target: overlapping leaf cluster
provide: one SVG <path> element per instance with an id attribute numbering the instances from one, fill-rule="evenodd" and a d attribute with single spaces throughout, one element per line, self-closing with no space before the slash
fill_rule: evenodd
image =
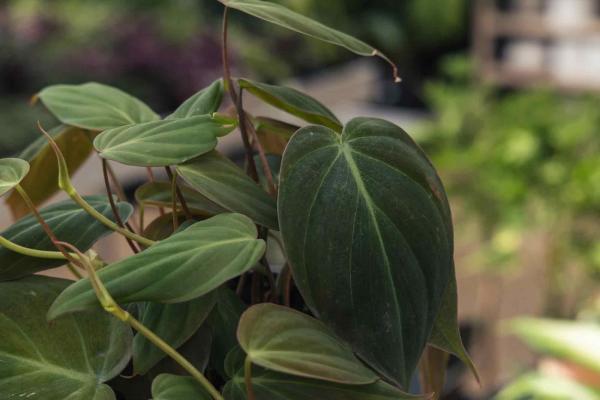
<path id="1" fill-rule="evenodd" d="M 452 218 L 442 184 L 425 154 L 401 128 L 380 119 L 358 118 L 344 124 L 319 101 L 290 88 L 226 76 L 197 93 L 163 119 L 141 101 L 114 88 L 97 83 L 49 86 L 36 97 L 63 124 L 25 150 L 19 158 L 0 161 L 0 187 L 3 193 L 16 189 L 7 200 L 18 222 L 0 235 L 0 327 L 4 339 L 0 344 L 0 398 L 95 399 L 151 395 L 155 399 L 256 399 L 260 400 L 349 399 L 399 399 L 421 397 L 405 393 L 423 352 L 428 347 L 455 354 L 470 364 L 461 342 L 456 320 L 456 285 L 454 276 Z M 152 180 L 136 190 L 137 211 L 126 199 L 113 200 L 107 174 L 108 196 L 80 197 L 68 178 L 92 151 L 92 146 L 103 160 L 105 175 L 110 161 L 148 169 L 165 168 L 172 180 Z M 225 5 L 310 36 L 348 48 L 358 54 L 385 57 L 366 44 L 274 4 L 256 0 L 222 0 Z M 286 122 L 249 114 L 238 101 L 236 114 L 220 112 L 226 86 L 236 101 L 244 90 L 312 125 L 299 128 Z M 125 235 L 135 254 L 107 265 L 88 249 L 111 230 Z M 231 132 L 239 126 L 248 153 L 246 171 L 216 150 L 219 138 Z M 67 264 L 76 275 L 82 266 L 89 275 L 74 282 L 30 274 Z M 72 199 L 36 210 L 60 188 Z M 143 230 L 144 210 L 151 206 L 162 213 Z M 143 224 L 136 230 L 128 221 L 136 210 Z M 442 375 L 444 365 L 428 365 L 428 374 Z M 287 260 L 282 267 L 273 264 L 277 252 Z M 117 376 L 124 373 L 137 377 L 126 380 Z"/>

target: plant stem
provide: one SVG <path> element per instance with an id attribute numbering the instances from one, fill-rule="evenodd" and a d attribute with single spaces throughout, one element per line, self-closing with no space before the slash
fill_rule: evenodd
<path id="1" fill-rule="evenodd" d="M 247 356 L 244 363 L 244 380 L 246 388 L 247 394 L 247 400 L 255 400 L 255 396 L 252 383 L 252 363 L 250 357 Z"/>
<path id="2" fill-rule="evenodd" d="M 50 251 L 33 249 L 19 245 L 13 242 L 2 236 L 0 236 L 0 245 L 14 252 L 24 255 L 37 258 L 41 258 L 59 260 L 68 260 L 70 259 L 61 252 L 57 251 Z M 78 257 L 74 254 L 70 254 L 69 257 Z"/>
<path id="3" fill-rule="evenodd" d="M 153 171 L 151 167 L 146 167 L 147 174 L 148 176 L 149 182 L 154 183 L 155 181 L 154 175 Z M 160 216 L 163 216 L 165 213 L 164 208 L 162 207 L 158 207 L 159 212 Z M 142 232 L 143 230 L 143 223 L 141 223 L 140 231 Z M 142 215 L 141 214 L 140 219 L 143 221 Z"/>
<path id="4" fill-rule="evenodd" d="M 102 164 L 103 176 L 108 198 L 114 218 L 117 223 L 122 229 L 126 229 L 124 224 L 121 218 L 118 210 L 114 201 L 111 185 L 109 178 L 109 172 L 108 162 L 106 159 L 102 159 Z M 136 255 L 139 251 L 134 242 L 129 238 L 125 237 L 126 240 L 129 246 Z"/>
<path id="5" fill-rule="evenodd" d="M 171 190 L 172 212 L 172 216 L 173 232 L 177 231 L 179 225 L 178 222 L 177 198 L 177 186 L 176 181 L 173 176 L 173 175 L 170 176 L 171 182 Z M 167 166 L 167 171 L 169 170 Z"/>
<path id="6" fill-rule="evenodd" d="M 185 215 L 187 219 L 193 219 L 193 216 L 188 207 L 185 199 L 182 192 L 177 184 L 177 173 L 172 171 L 170 167 L 166 166 L 165 169 L 168 176 L 172 181 L 175 188 L 175 193 Z"/>
<path id="7" fill-rule="evenodd" d="M 100 303 L 105 310 L 120 320 L 128 324 L 156 346 L 168 355 L 190 374 L 194 378 L 210 393 L 214 400 L 224 400 L 224 398 L 206 377 L 178 352 L 153 332 L 132 316 L 126 311 L 122 309 L 112 297 L 96 273 L 89 260 L 82 259 L 84 266 L 88 273 L 91 284 Z M 67 243 L 60 243 L 64 245 L 82 256 L 77 248 Z"/>

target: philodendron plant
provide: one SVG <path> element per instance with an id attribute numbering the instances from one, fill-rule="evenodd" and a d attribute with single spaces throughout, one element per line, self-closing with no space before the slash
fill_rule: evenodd
<path id="1" fill-rule="evenodd" d="M 442 387 L 447 354 L 453 353 L 474 369 L 463 347 L 458 330 L 451 213 L 442 183 L 426 155 L 400 127 L 381 119 L 361 117 L 344 124 L 319 101 L 290 88 L 231 77 L 227 60 L 227 9 L 234 9 L 362 55 L 387 58 L 365 43 L 270 2 L 255 0 L 221 0 L 225 7 L 223 26 L 223 77 L 191 97 L 163 119 L 141 101 L 117 89 L 96 83 L 49 86 L 35 96 L 62 124 L 44 133 L 18 157 L 0 160 L 0 194 L 8 194 L 7 204 L 18 221 L 0 235 L 0 399 L 89 400 L 129 399 L 376 400 L 430 397 Z M 70 176 L 94 150 L 101 157 L 107 196 L 82 197 L 73 185 Z M 124 196 L 111 162 L 147 169 L 148 181 L 135 192 L 136 208 Z M 96 241 L 112 231 L 124 236 L 133 255 L 110 264 L 91 249 Z M 244 91 L 308 123 L 301 127 L 245 111 L 243 101 Z M 219 139 L 238 128 L 245 147 L 245 165 L 240 167 L 215 149 Z M 66 264 L 76 281 L 45 277 L 35 273 Z M 419 368 L 422 395 L 408 394 L 411 378 Z M 37 209 L 60 188 L 70 199 Z M 152 206 L 161 215 L 149 223 L 143 217 Z M 165 169 L 169 180 L 155 180 L 155 168 Z M 233 107 L 221 108 L 225 92 Z"/>

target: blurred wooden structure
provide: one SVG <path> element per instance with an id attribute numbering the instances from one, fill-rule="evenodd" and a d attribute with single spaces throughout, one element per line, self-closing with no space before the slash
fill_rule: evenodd
<path id="1" fill-rule="evenodd" d="M 478 68 L 478 76 L 484 81 L 509 87 L 547 86 L 567 91 L 592 90 L 600 90 L 600 6 L 600 0 L 475 0 L 473 18 L 473 52 Z"/>

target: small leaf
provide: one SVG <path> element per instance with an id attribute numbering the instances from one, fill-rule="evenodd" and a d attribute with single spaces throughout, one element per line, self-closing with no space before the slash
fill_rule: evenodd
<path id="1" fill-rule="evenodd" d="M 236 294 L 236 293 L 226 287 L 221 287 L 216 291 L 217 295 L 217 301 L 213 310 L 206 321 L 212 332 L 214 338 L 210 362 L 213 368 L 224 378 L 230 377 L 224 370 L 226 356 L 235 348 L 239 347 L 238 344 L 236 334 L 239 320 L 246 307 L 245 305 Z"/>
<path id="2" fill-rule="evenodd" d="M 155 378 L 152 384 L 152 392 L 153 400 L 213 400 L 210 395 L 194 378 L 167 374 L 161 374 Z"/>
<path id="3" fill-rule="evenodd" d="M 478 381 L 480 380 L 477 369 L 466 350 L 463 344 L 459 329 L 457 311 L 457 291 L 456 278 L 453 276 L 448 284 L 443 296 L 442 304 L 435 321 L 429 341 L 428 339 L 429 344 L 448 353 L 453 354 L 468 366 L 473 375 Z"/>
<path id="4" fill-rule="evenodd" d="M 183 103 L 170 115 L 165 119 L 186 118 L 194 116 L 211 114 L 217 111 L 221 105 L 224 89 L 222 80 L 218 79 L 209 86 L 201 90 L 189 98 Z"/>
<path id="5" fill-rule="evenodd" d="M 137 189 L 135 193 L 135 197 L 138 204 L 146 206 L 148 205 L 157 207 L 172 208 L 173 204 L 172 197 L 172 184 L 168 182 L 148 182 Z M 198 192 L 184 185 L 179 185 L 180 189 L 186 201 L 188 207 L 193 214 L 208 217 L 229 211 L 224 208 L 216 204 Z"/>
<path id="6" fill-rule="evenodd" d="M 237 212 L 246 215 L 259 224 L 274 229 L 278 229 L 276 201 L 251 179 L 236 165 L 228 159 L 217 152 L 213 151 L 187 163 L 177 166 L 177 171 L 190 186 L 215 203 L 233 212 Z"/>
<path id="7" fill-rule="evenodd" d="M 218 0 L 227 7 L 233 8 L 269 22 L 331 44 L 343 47 L 356 54 L 364 56 L 376 56 L 380 57 L 390 64 L 394 71 L 394 78 L 396 82 L 401 81 L 397 74 L 397 68 L 386 56 L 376 49 L 362 41 L 344 33 L 328 27 L 303 15 L 297 13 L 279 4 L 271 2 L 258 0 Z"/>
<path id="8" fill-rule="evenodd" d="M 253 363 L 269 369 L 298 376 L 354 385 L 372 383 L 378 380 L 378 376 L 362 364 L 354 355 L 348 346 L 340 342 L 326 326 L 317 320 L 290 308 L 271 304 L 259 304 L 248 309 L 241 317 L 238 329 L 238 341 Z"/>
<path id="9" fill-rule="evenodd" d="M 509 326 L 511 332 L 519 337 L 536 350 L 548 355 L 579 364 L 595 372 L 600 374 L 600 325 L 589 322 L 577 322 L 560 320 L 528 318 L 523 317 L 512 320 Z"/>
<path id="10" fill-rule="evenodd" d="M 164 240 L 135 255 L 101 269 L 98 274 L 108 291 L 117 302 L 123 304 L 140 301 L 149 301 L 165 303 L 174 303 L 188 301 L 208 293 L 227 281 L 252 268 L 265 252 L 265 242 L 257 237 L 256 226 L 246 217 L 239 214 L 221 214 L 204 221 L 200 221 Z M 55 318 L 65 313 L 100 306 L 88 278 L 76 282 L 61 294 L 49 311 L 49 319 Z"/>
<path id="11" fill-rule="evenodd" d="M 408 394 L 382 381 L 365 385 L 348 385 L 313 379 L 296 377 L 253 367 L 252 384 L 256 400 L 313 400 L 317 399 L 330 400 L 413 400 L 427 398 L 422 396 Z M 238 372 L 236 376 L 226 384 L 223 394 L 227 400 L 247 400 L 243 373 Z"/>
<path id="12" fill-rule="evenodd" d="M 256 117 L 254 120 L 257 136 L 267 154 L 282 155 L 288 142 L 292 136 L 300 127 L 284 122 L 266 117 Z"/>
<path id="13" fill-rule="evenodd" d="M 217 145 L 217 137 L 222 136 L 232 131 L 235 126 L 205 115 L 187 118 L 156 121 L 130 125 L 107 130 L 97 136 L 93 145 L 103 158 L 135 166 L 165 166 L 179 164 L 212 150 Z"/>
<path id="14" fill-rule="evenodd" d="M 273 106 L 312 123 L 326 126 L 336 131 L 341 131 L 342 126 L 341 123 L 333 113 L 323 105 L 315 99 L 297 90 L 288 87 L 272 85 L 256 82 L 245 79 L 239 79 L 239 83 L 241 87 L 247 90 L 267 103 Z"/>
<path id="15" fill-rule="evenodd" d="M 444 292 L 453 273 L 453 249 L 450 213 L 443 187 L 435 170 L 423 152 L 401 128 L 384 120 L 369 118 L 356 118 L 349 122 L 341 135 L 323 126 L 309 126 L 298 131 L 292 138 L 284 154 L 280 175 L 278 208 L 281 231 L 296 284 L 310 309 L 340 337 L 347 342 L 363 361 L 394 383 L 406 388 L 428 339 L 442 303 Z"/>
<path id="16" fill-rule="evenodd" d="M 141 305 L 142 309 L 138 318 L 142 324 L 151 330 L 172 347 L 176 349 L 183 344 L 197 331 L 211 311 L 216 301 L 216 295 L 212 292 L 187 302 L 168 304 L 146 302 Z M 135 374 L 145 374 L 167 354 L 146 339 L 143 335 L 137 334 L 134 339 L 133 346 L 133 365 Z"/>
<path id="17" fill-rule="evenodd" d="M 79 85 L 55 85 L 47 87 L 36 95 L 52 113 L 64 124 L 98 131 L 136 123 L 140 123 L 158 120 L 159 116 L 141 101 L 118 89 L 102 84 L 92 82 Z"/>
<path id="18" fill-rule="evenodd" d="M 31 168 L 29 173 L 20 184 L 37 207 L 47 200 L 58 191 L 58 167 L 55 155 L 45 137 L 41 136 L 37 139 L 20 154 L 20 158 L 29 161 Z M 80 128 L 70 127 L 61 125 L 49 132 L 59 147 L 67 162 L 69 172 L 72 176 L 89 157 L 93 150 L 92 142 L 93 134 Z M 6 201 L 11 210 L 14 218 L 19 218 L 31 212 L 17 192 L 10 194 Z"/>
<path id="19" fill-rule="evenodd" d="M 87 312 L 59 319 L 50 323 L 46 321 L 46 311 L 54 299 L 70 282 L 65 280 L 38 276 L 32 276 L 21 280 L 0 283 L 0 331 L 2 335 L 0 342 L 0 398 L 5 399 L 82 400 L 115 400 L 115 395 L 105 382 L 118 375 L 126 367 L 131 355 L 131 329 L 105 312 Z"/>
<path id="20" fill-rule="evenodd" d="M 17 158 L 6 158 L 4 159 L 0 159 L 0 196 L 11 190 L 21 182 L 29 172 L 30 167 L 28 162 Z"/>
<path id="21" fill-rule="evenodd" d="M 68 200 L 46 207 L 39 212 L 60 241 L 68 242 L 82 251 L 86 251 L 100 238 L 113 232 L 96 220 L 72 201 Z M 60 266 L 65 264 L 65 260 L 51 260 L 31 257 L 16 253 L 0 246 L 0 281 L 16 279 L 37 272 Z M 21 246 L 43 250 L 56 250 L 54 246 L 34 216 L 30 215 L 20 220 L 3 232 L 2 236 Z M 113 218 L 112 210 L 106 196 L 89 196 L 84 199 L 99 212 L 108 218 Z M 117 206 L 122 220 L 126 221 L 133 212 L 133 207 L 129 203 L 119 202 Z"/>

